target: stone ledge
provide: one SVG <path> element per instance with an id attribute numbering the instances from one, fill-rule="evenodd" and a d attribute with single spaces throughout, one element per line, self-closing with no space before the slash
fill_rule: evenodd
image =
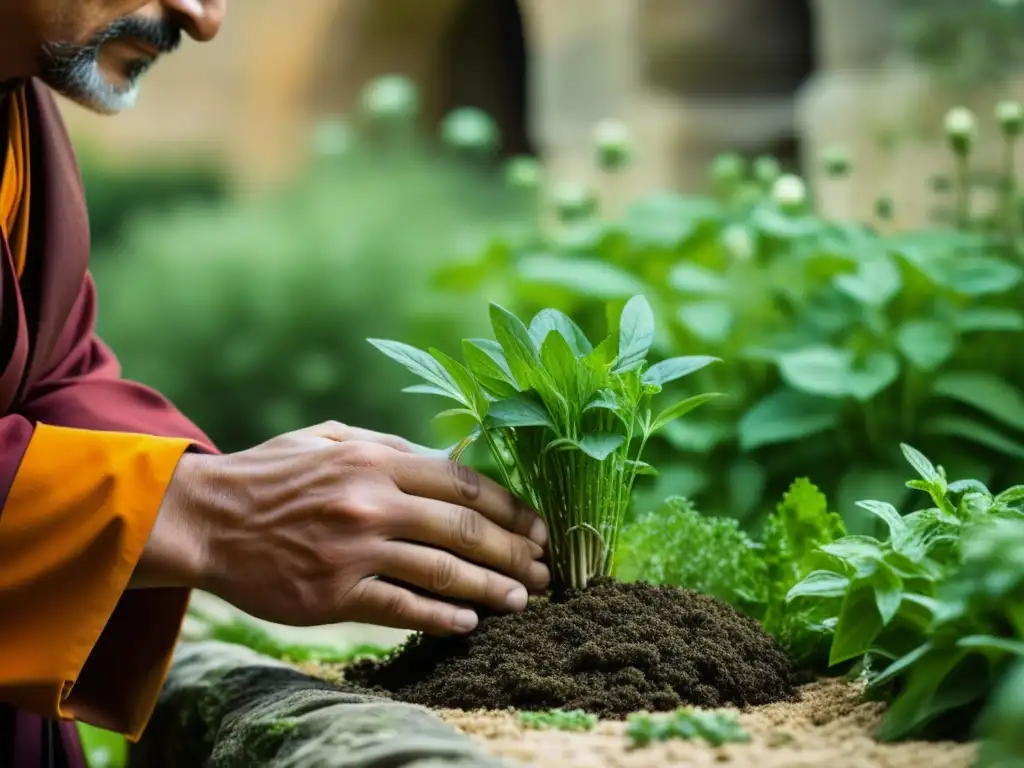
<path id="1" fill-rule="evenodd" d="M 140 743 L 131 750 L 129 768 L 180 768 L 187 765 L 214 768 L 427 768 L 431 766 L 473 766 L 477 768 L 506 768 L 508 764 L 493 757 L 427 709 L 373 696 L 343 691 L 242 646 L 206 641 L 180 645 L 150 724 Z"/>

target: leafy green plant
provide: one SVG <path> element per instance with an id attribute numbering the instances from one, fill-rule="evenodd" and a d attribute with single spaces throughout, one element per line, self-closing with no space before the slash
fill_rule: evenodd
<path id="1" fill-rule="evenodd" d="M 425 352 L 402 342 L 372 339 L 371 344 L 424 380 L 406 391 L 435 395 L 454 401 L 456 407 L 442 414 L 470 419 L 473 431 L 452 451 L 456 458 L 477 439 L 487 445 L 497 462 L 504 482 L 539 512 L 547 524 L 555 586 L 583 588 L 595 577 L 609 575 L 636 475 L 655 471 L 641 457 L 651 436 L 717 395 L 701 394 L 654 407 L 665 385 L 702 370 L 717 359 L 707 356 L 674 357 L 648 367 L 646 358 L 655 334 L 654 315 L 644 296 L 634 296 L 623 307 L 617 329 L 596 347 L 569 317 L 553 308 L 541 311 L 527 325 L 502 306 L 491 304 L 490 315 L 495 339 L 467 339 L 463 344 L 464 365 L 434 347 Z"/>
<path id="2" fill-rule="evenodd" d="M 829 609 L 818 604 L 786 600 L 792 588 L 820 566 L 819 548 L 846 534 L 841 518 L 830 509 L 826 498 L 806 477 L 794 481 L 765 523 L 762 539 L 757 542 L 732 519 L 702 515 L 689 500 L 670 498 L 654 511 L 637 517 L 624 527 L 616 574 L 620 578 L 675 585 L 715 596 L 765 624 L 765 629 L 776 637 L 801 671 L 817 673 L 828 669 L 828 650 L 833 636 Z"/>
<path id="3" fill-rule="evenodd" d="M 518 718 L 523 727 L 541 730 L 548 729 L 554 729 L 566 731 L 588 731 L 593 729 L 598 721 L 597 716 L 580 710 L 569 710 L 553 709 L 553 710 L 533 712 L 518 712 Z"/>
<path id="4" fill-rule="evenodd" d="M 651 583 L 675 585 L 713 596 L 735 607 L 752 612 L 764 601 L 765 573 L 762 555 L 734 518 L 703 516 L 689 500 L 679 497 L 670 497 L 655 510 L 645 513 L 623 527 L 614 575 L 623 580 L 643 580 Z"/>
<path id="5" fill-rule="evenodd" d="M 983 737 L 977 768 L 1016 768 L 1024 763 L 1024 723 L 1024 660 L 1017 662 L 1004 678 L 981 719 L 979 730 Z"/>
<path id="6" fill-rule="evenodd" d="M 732 712 L 705 711 L 687 707 L 679 709 L 669 714 L 656 716 L 645 713 L 636 713 L 629 716 L 626 735 L 633 747 L 643 747 L 652 743 L 674 739 L 691 740 L 700 739 L 716 747 L 726 743 L 742 743 L 750 741 L 750 737 Z"/>
<path id="7" fill-rule="evenodd" d="M 729 155 L 714 164 L 709 195 L 648 194 L 611 213 L 595 205 L 577 206 L 556 226 L 536 227 L 528 234 L 499 234 L 474 258 L 444 266 L 437 283 L 449 290 L 497 297 L 522 314 L 544 307 L 558 307 L 588 331 L 604 322 L 606 311 L 640 292 L 649 298 L 659 323 L 651 359 L 692 351 L 728 361 L 688 380 L 693 391 L 729 391 L 728 403 L 666 428 L 649 448 L 661 474 L 638 481 L 638 504 L 649 509 L 669 495 L 682 496 L 756 527 L 795 477 L 809 476 L 843 516 L 851 533 L 877 535 L 879 521 L 855 503 L 874 494 L 884 496 L 901 512 L 910 512 L 915 502 L 904 486 L 897 441 L 911 442 L 930 453 L 946 455 L 951 472 L 1005 485 L 1024 454 L 1024 396 L 1015 350 L 1024 331 L 1017 185 L 1011 178 L 997 181 L 1002 198 L 994 214 L 972 218 L 973 148 L 978 141 L 975 117 L 948 125 L 954 198 L 947 217 L 928 229 L 894 233 L 900 212 L 888 210 L 879 222 L 833 222 L 816 215 L 814 194 L 798 176 L 779 175 L 778 164 L 765 157 L 749 166 Z M 1009 158 L 1017 146 L 1021 120 L 1004 104 L 998 120 Z"/>
<path id="8" fill-rule="evenodd" d="M 1024 570 L 1019 557 L 1024 548 L 1024 516 L 1019 507 L 1024 498 L 1024 487 L 1016 486 L 994 495 L 979 480 L 948 481 L 946 473 L 913 447 L 902 445 L 904 455 L 920 477 L 907 483 L 909 488 L 926 492 L 935 506 L 902 516 L 887 502 L 865 501 L 861 505 L 884 522 L 890 534 L 881 540 L 868 536 L 847 536 L 819 548 L 821 565 L 790 591 L 788 600 L 814 602 L 834 614 L 834 632 L 828 661 L 833 664 L 855 660 L 862 661 L 871 695 L 892 699 L 879 735 L 884 741 L 926 735 L 932 727 L 949 731 L 950 723 L 970 724 L 1014 657 L 1024 657 Z"/>

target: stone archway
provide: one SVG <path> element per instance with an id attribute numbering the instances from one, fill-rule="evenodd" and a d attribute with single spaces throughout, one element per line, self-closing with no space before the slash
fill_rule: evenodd
<path id="1" fill-rule="evenodd" d="M 529 134 L 528 63 L 529 49 L 518 0 L 386 0 L 344 0 L 325 36 L 320 62 L 311 81 L 309 103 L 315 115 L 348 114 L 356 105 L 363 86 L 376 77 L 387 74 L 400 74 L 410 77 L 420 90 L 422 128 L 433 133 L 446 112 L 457 106 L 477 106 L 495 116 L 502 134 L 504 153 L 534 151 Z"/>
<path id="2" fill-rule="evenodd" d="M 790 167 L 798 165 L 801 145 L 795 118 L 794 102 L 800 89 L 818 68 L 817 55 L 818 44 L 812 0 L 689 0 L 640 0 L 641 71 L 645 85 L 661 97 L 676 100 L 694 112 L 697 122 L 709 125 L 720 122 L 723 130 L 710 129 L 710 133 L 720 135 L 724 144 L 719 150 L 738 150 L 747 155 L 773 154 Z"/>

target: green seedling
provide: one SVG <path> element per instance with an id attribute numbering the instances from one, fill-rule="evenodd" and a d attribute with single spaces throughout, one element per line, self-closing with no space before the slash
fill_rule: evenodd
<path id="1" fill-rule="evenodd" d="M 553 729 L 568 731 L 589 731 L 596 726 L 598 719 L 595 715 L 587 713 L 581 710 L 570 710 L 555 709 L 547 711 L 531 712 L 518 712 L 519 722 L 526 728 L 542 730 Z"/>
<path id="2" fill-rule="evenodd" d="M 679 709 L 667 715 L 656 716 L 645 713 L 637 713 L 629 717 L 626 735 L 633 747 L 643 747 L 652 743 L 675 739 L 689 740 L 700 739 L 716 747 L 728 743 L 742 743 L 750 741 L 750 736 L 732 713 L 699 710 L 687 707 Z"/>

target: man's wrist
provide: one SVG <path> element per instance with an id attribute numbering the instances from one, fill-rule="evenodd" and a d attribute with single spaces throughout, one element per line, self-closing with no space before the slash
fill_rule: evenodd
<path id="1" fill-rule="evenodd" d="M 206 544 L 209 537 L 210 514 L 209 493 L 213 471 L 209 455 L 186 453 L 180 459 L 165 493 L 152 530 L 130 584 L 131 588 L 200 588 L 207 579 L 210 570 Z"/>

